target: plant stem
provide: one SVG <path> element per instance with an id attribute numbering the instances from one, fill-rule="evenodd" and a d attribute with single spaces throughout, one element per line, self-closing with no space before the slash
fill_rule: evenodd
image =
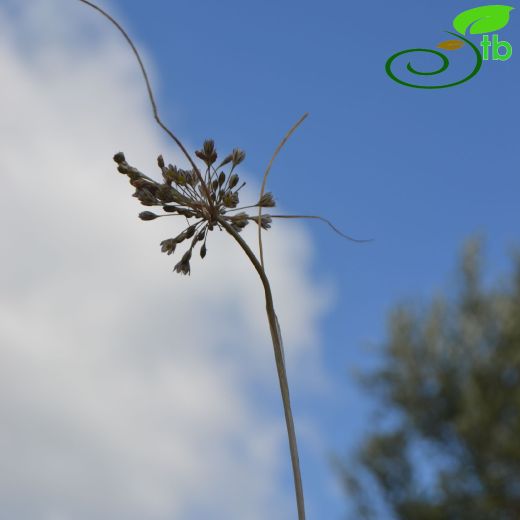
<path id="1" fill-rule="evenodd" d="M 262 282 L 265 294 L 266 310 L 273 345 L 275 360 L 278 376 L 287 430 L 292 466 L 295 490 L 298 515 L 298 520 L 305 520 L 305 514 L 304 499 L 295 428 L 291 408 L 289 388 L 285 365 L 281 333 L 275 311 L 270 283 L 261 265 L 251 249 L 238 232 L 234 230 L 230 224 L 223 217 L 217 220 L 238 243 L 250 260 L 255 268 Z"/>
<path id="2" fill-rule="evenodd" d="M 264 174 L 259 197 L 259 201 L 263 196 L 265 192 L 267 178 L 275 159 L 280 151 L 291 136 L 298 127 L 307 117 L 309 113 L 305 113 L 291 128 L 287 133 L 279 144 L 274 153 L 270 161 Z M 258 217 L 258 233 L 259 251 L 260 261 L 262 268 L 264 268 L 263 247 L 261 235 L 262 235 L 261 216 L 262 218 L 262 208 L 263 207 L 259 206 Z"/>
<path id="3" fill-rule="evenodd" d="M 150 81 L 145 67 L 139 52 L 129 35 L 121 25 L 109 14 L 104 10 L 89 0 L 78 0 L 89 6 L 98 12 L 112 23 L 119 31 L 125 39 L 131 48 L 138 62 L 143 78 L 145 82 L 148 95 L 152 108 L 153 116 L 158 125 L 163 129 L 176 144 L 182 152 L 195 172 L 201 184 L 209 204 L 212 208 L 214 205 L 209 190 L 199 169 L 191 156 L 180 140 L 163 122 L 160 117 Z"/>

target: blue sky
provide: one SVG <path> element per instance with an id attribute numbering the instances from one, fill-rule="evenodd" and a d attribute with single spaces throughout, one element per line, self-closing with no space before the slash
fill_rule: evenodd
<path id="1" fill-rule="evenodd" d="M 375 239 L 368 245 L 345 241 L 317 222 L 294 223 L 295 234 L 285 241 L 274 230 L 271 242 L 273 282 L 279 287 L 282 324 L 289 346 L 314 342 L 334 394 L 306 389 L 296 363 L 288 366 L 296 417 L 311 419 L 322 436 L 315 444 L 301 423 L 300 449 L 310 519 L 340 519 L 349 502 L 332 484 L 327 455 L 348 453 L 371 427 L 373 404 L 360 390 L 352 373 L 375 366 L 388 312 L 394 303 L 452 289 L 457 256 L 465 239 L 479 233 L 485 238 L 488 266 L 491 276 L 508 268 L 508 249 L 519 241 L 516 124 L 518 117 L 517 11 L 499 35 L 513 44 L 513 58 L 507 62 L 488 62 L 472 81 L 454 88 L 430 91 L 407 88 L 390 81 L 383 68 L 388 57 L 401 49 L 437 46 L 457 13 L 484 3 L 458 2 L 229 1 L 155 2 L 108 0 L 102 4 L 120 19 L 140 48 L 151 73 L 162 117 L 191 148 L 212 137 L 223 153 L 237 146 L 247 151 L 245 170 L 259 182 L 278 140 L 305 111 L 311 113 L 276 160 L 268 185 L 284 212 L 323 215 L 354 237 Z M 293 504 L 288 455 L 273 439 L 266 418 L 281 420 L 278 395 L 265 396 L 260 384 L 258 418 L 236 392 L 235 368 L 225 356 L 242 356 L 250 376 L 258 366 L 259 380 L 275 374 L 272 359 L 256 353 L 266 351 L 258 283 L 236 262 L 237 284 L 230 288 L 216 259 L 196 268 L 189 285 L 169 275 L 170 264 L 147 244 L 157 228 L 135 226 L 136 204 L 122 189 L 108 157 L 120 146 L 152 165 L 157 154 L 173 148 L 154 126 L 133 58 L 111 26 L 85 7 L 53 0 L 51 7 L 32 1 L 25 22 L 17 22 L 18 2 L 7 2 L 0 15 L 6 80 L 2 109 L 8 146 L 1 159 L 17 209 L 30 216 L 35 204 L 70 204 L 71 223 L 40 209 L 41 221 L 50 238 L 43 240 L 31 221 L 2 218 L 9 251 L 18 251 L 19 258 L 4 271 L 5 301 L 0 298 L 0 318 L 18 316 L 17 327 L 0 328 L 4 373 L 2 393 L 15 399 L 17 386 L 6 376 L 26 377 L 44 401 L 30 401 L 41 414 L 19 422 L 32 432 L 39 416 L 45 425 L 55 423 L 75 461 L 79 446 L 92 447 L 92 474 L 97 476 L 100 445 L 113 460 L 100 484 L 101 507 L 109 519 L 121 515 L 133 484 L 157 509 L 157 519 L 169 506 L 160 497 L 170 491 L 169 449 L 182 448 L 197 460 L 200 440 L 190 429 L 166 429 L 162 410 L 193 425 L 209 410 L 208 434 L 214 439 L 205 456 L 227 468 L 226 478 L 239 488 L 235 516 L 249 496 L 260 505 L 271 496 L 264 475 L 283 475 L 282 487 Z M 222 293 L 223 312 L 208 323 L 217 331 L 208 338 L 203 327 L 195 334 L 200 345 L 212 343 L 200 355 L 189 350 L 191 337 L 180 339 L 175 358 L 166 347 L 171 325 L 163 311 L 173 294 L 187 302 L 180 321 L 213 309 L 214 300 L 202 301 L 208 279 Z M 21 483 L 10 495 L 23 497 L 12 509 L 13 518 L 33 518 L 42 511 L 22 509 L 29 503 L 57 506 L 45 519 L 104 518 L 97 509 L 84 509 L 81 491 L 70 489 L 71 505 L 60 514 L 58 490 L 39 489 L 39 482 L 52 482 L 47 473 L 36 473 L 33 496 L 26 489 L 34 474 L 15 460 Z M 199 388 L 215 399 L 176 409 L 177 392 L 187 387 L 170 382 L 168 369 L 179 379 L 188 371 Z M 251 337 L 250 353 L 244 355 L 229 327 L 217 326 L 252 305 L 262 320 L 237 326 L 237 336 Z M 42 196 L 34 197 L 32 177 L 18 175 L 19 157 L 29 146 Z M 175 492 L 188 495 L 211 473 L 194 464 Z M 104 490 L 135 472 L 119 503 L 104 502 Z M 142 422 L 134 440 L 120 447 L 120 428 Z M 259 469 L 258 496 L 242 484 L 252 467 Z M 453 52 L 453 74 L 467 66 L 468 48 Z M 85 335 L 72 352 L 59 345 L 63 336 L 77 337 L 78 327 Z M 45 336 L 54 365 L 47 365 L 35 346 Z M 150 360 L 140 360 L 138 353 L 153 331 L 159 338 L 148 344 Z M 72 169 L 89 171 L 72 182 L 63 165 L 68 159 Z M 39 247 L 40 263 L 27 265 L 33 242 Z M 333 296 L 325 313 L 320 309 L 324 286 Z M 138 300 L 144 302 L 150 321 L 141 327 Z M 75 402 L 62 399 L 74 395 L 76 379 L 86 385 Z M 30 315 L 37 340 L 26 337 L 25 318 Z M 77 194 L 82 191 L 98 198 L 96 208 Z M 147 455 L 157 467 L 140 474 Z M 248 456 L 242 466 L 232 458 L 242 449 Z M 85 435 L 85 417 L 100 429 Z M 35 461 L 48 452 L 35 441 Z M 304 346 L 298 353 L 312 363 L 312 351 Z M 0 401 L 0 412 L 23 409 Z M 158 382 L 140 372 L 158 369 Z M 92 32 L 75 29 L 83 18 Z M 157 445 L 157 459 L 143 448 Z M 195 508 L 189 518 L 207 518 Z M 67 303 L 72 296 L 81 313 Z M 258 430 L 258 446 L 249 435 Z M 132 391 L 142 394 L 137 406 Z M 14 430 L 13 439 L 25 438 Z"/>
<path id="2" fill-rule="evenodd" d="M 259 178 L 278 140 L 304 111 L 311 115 L 290 141 L 273 169 L 269 185 L 285 211 L 325 215 L 353 236 L 376 239 L 365 246 L 345 242 L 317 223 L 307 224 L 318 251 L 312 268 L 316 277 L 334 282 L 337 302 L 323 320 L 323 354 L 329 374 L 342 390 L 332 402 L 295 403 L 295 407 L 311 406 L 330 434 L 327 443 L 331 451 L 344 452 L 369 428 L 366 399 L 359 393 L 350 372 L 355 367 L 367 367 L 375 357 L 367 346 L 383 339 L 387 310 L 397 300 L 427 296 L 440 289 L 451 289 L 457 254 L 464 239 L 478 233 L 485 237 L 488 266 L 492 273 L 507 268 L 507 251 L 520 237 L 518 198 L 520 187 L 516 133 L 520 109 L 518 101 L 519 62 L 516 57 L 517 13 L 513 10 L 510 24 L 498 33 L 513 44 L 513 58 L 507 62 L 487 62 L 474 80 L 454 88 L 430 91 L 407 88 L 392 82 L 384 73 L 385 60 L 396 51 L 414 47 L 436 48 L 458 13 L 485 3 L 464 1 L 415 2 L 271 1 L 251 2 L 225 0 L 184 2 L 114 2 L 140 46 L 154 59 L 161 111 L 179 134 L 194 143 L 211 136 L 222 150 L 238 146 L 248 151 L 247 166 Z M 320 518 L 339 518 L 345 502 L 324 493 L 303 448 L 304 481 Z M 465 66 L 454 58 L 453 68 Z"/>

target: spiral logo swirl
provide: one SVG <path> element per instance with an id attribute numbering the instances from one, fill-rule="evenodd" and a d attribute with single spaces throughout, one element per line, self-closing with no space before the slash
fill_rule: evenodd
<path id="1" fill-rule="evenodd" d="M 409 61 L 407 65 L 407 70 L 413 74 L 423 76 L 432 76 L 440 74 L 448 69 L 450 62 L 446 55 L 439 51 L 430 49 L 417 48 L 401 51 L 391 56 L 386 63 L 385 69 L 390 78 L 398 83 L 409 87 L 423 89 L 438 89 L 456 86 L 468 81 L 474 77 L 480 70 L 483 60 L 479 49 L 470 41 L 459 34 L 447 31 L 446 32 L 462 40 L 470 46 L 474 52 L 476 59 L 476 63 L 474 68 L 470 74 L 461 80 L 447 84 L 430 86 L 426 85 L 419 85 L 407 82 L 400 79 L 392 72 L 392 65 L 395 60 L 402 55 L 410 53 L 420 52 L 432 54 L 438 56 L 441 60 L 442 64 L 435 70 L 427 72 L 422 72 L 415 69 Z"/>

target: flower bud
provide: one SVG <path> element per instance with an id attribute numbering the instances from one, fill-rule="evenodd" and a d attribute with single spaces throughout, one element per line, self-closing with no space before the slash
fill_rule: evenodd
<path id="1" fill-rule="evenodd" d="M 148 221 L 156 219 L 159 216 L 154 213 L 149 211 L 144 211 L 139 214 L 139 218 L 144 221 Z"/>
<path id="2" fill-rule="evenodd" d="M 118 152 L 113 156 L 113 160 L 118 164 L 125 162 L 125 157 L 123 152 Z"/>
<path id="3" fill-rule="evenodd" d="M 177 212 L 177 207 L 172 205 L 163 205 L 163 211 L 164 211 L 168 213 L 173 213 Z"/>
<path id="4" fill-rule="evenodd" d="M 188 227 L 185 232 L 185 238 L 188 239 L 194 236 L 196 226 L 194 225 L 192 225 Z"/>
<path id="5" fill-rule="evenodd" d="M 232 174 L 229 178 L 229 183 L 228 185 L 230 189 L 232 189 L 238 184 L 239 180 L 239 176 L 236 174 Z"/>

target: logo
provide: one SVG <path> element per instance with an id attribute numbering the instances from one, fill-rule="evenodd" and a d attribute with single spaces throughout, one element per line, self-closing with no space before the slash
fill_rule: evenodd
<path id="1" fill-rule="evenodd" d="M 445 51 L 455 51 L 468 46 L 475 61 L 474 69 L 463 79 L 439 85 L 415 84 L 398 78 L 392 69 L 395 60 L 406 54 L 417 53 L 425 53 L 436 56 L 441 59 L 441 65 L 434 71 L 424 71 L 418 70 L 412 66 L 411 62 L 407 63 L 406 68 L 411 74 L 423 77 L 435 76 L 446 71 L 450 64 L 448 57 L 441 51 L 423 48 L 415 48 L 397 52 L 388 59 L 385 66 L 386 72 L 391 79 L 400 84 L 409 87 L 423 89 L 439 89 L 457 86 L 468 81 L 477 75 L 481 68 L 484 61 L 506 61 L 510 59 L 513 51 L 512 46 L 509 42 L 500 40 L 497 31 L 505 27 L 509 22 L 511 11 L 515 8 L 505 5 L 490 5 L 474 8 L 460 13 L 453 21 L 453 26 L 456 32 L 445 31 L 450 35 L 456 38 L 443 41 L 436 46 Z M 469 35 L 483 35 L 480 44 L 476 45 L 465 36 L 469 29 Z"/>

